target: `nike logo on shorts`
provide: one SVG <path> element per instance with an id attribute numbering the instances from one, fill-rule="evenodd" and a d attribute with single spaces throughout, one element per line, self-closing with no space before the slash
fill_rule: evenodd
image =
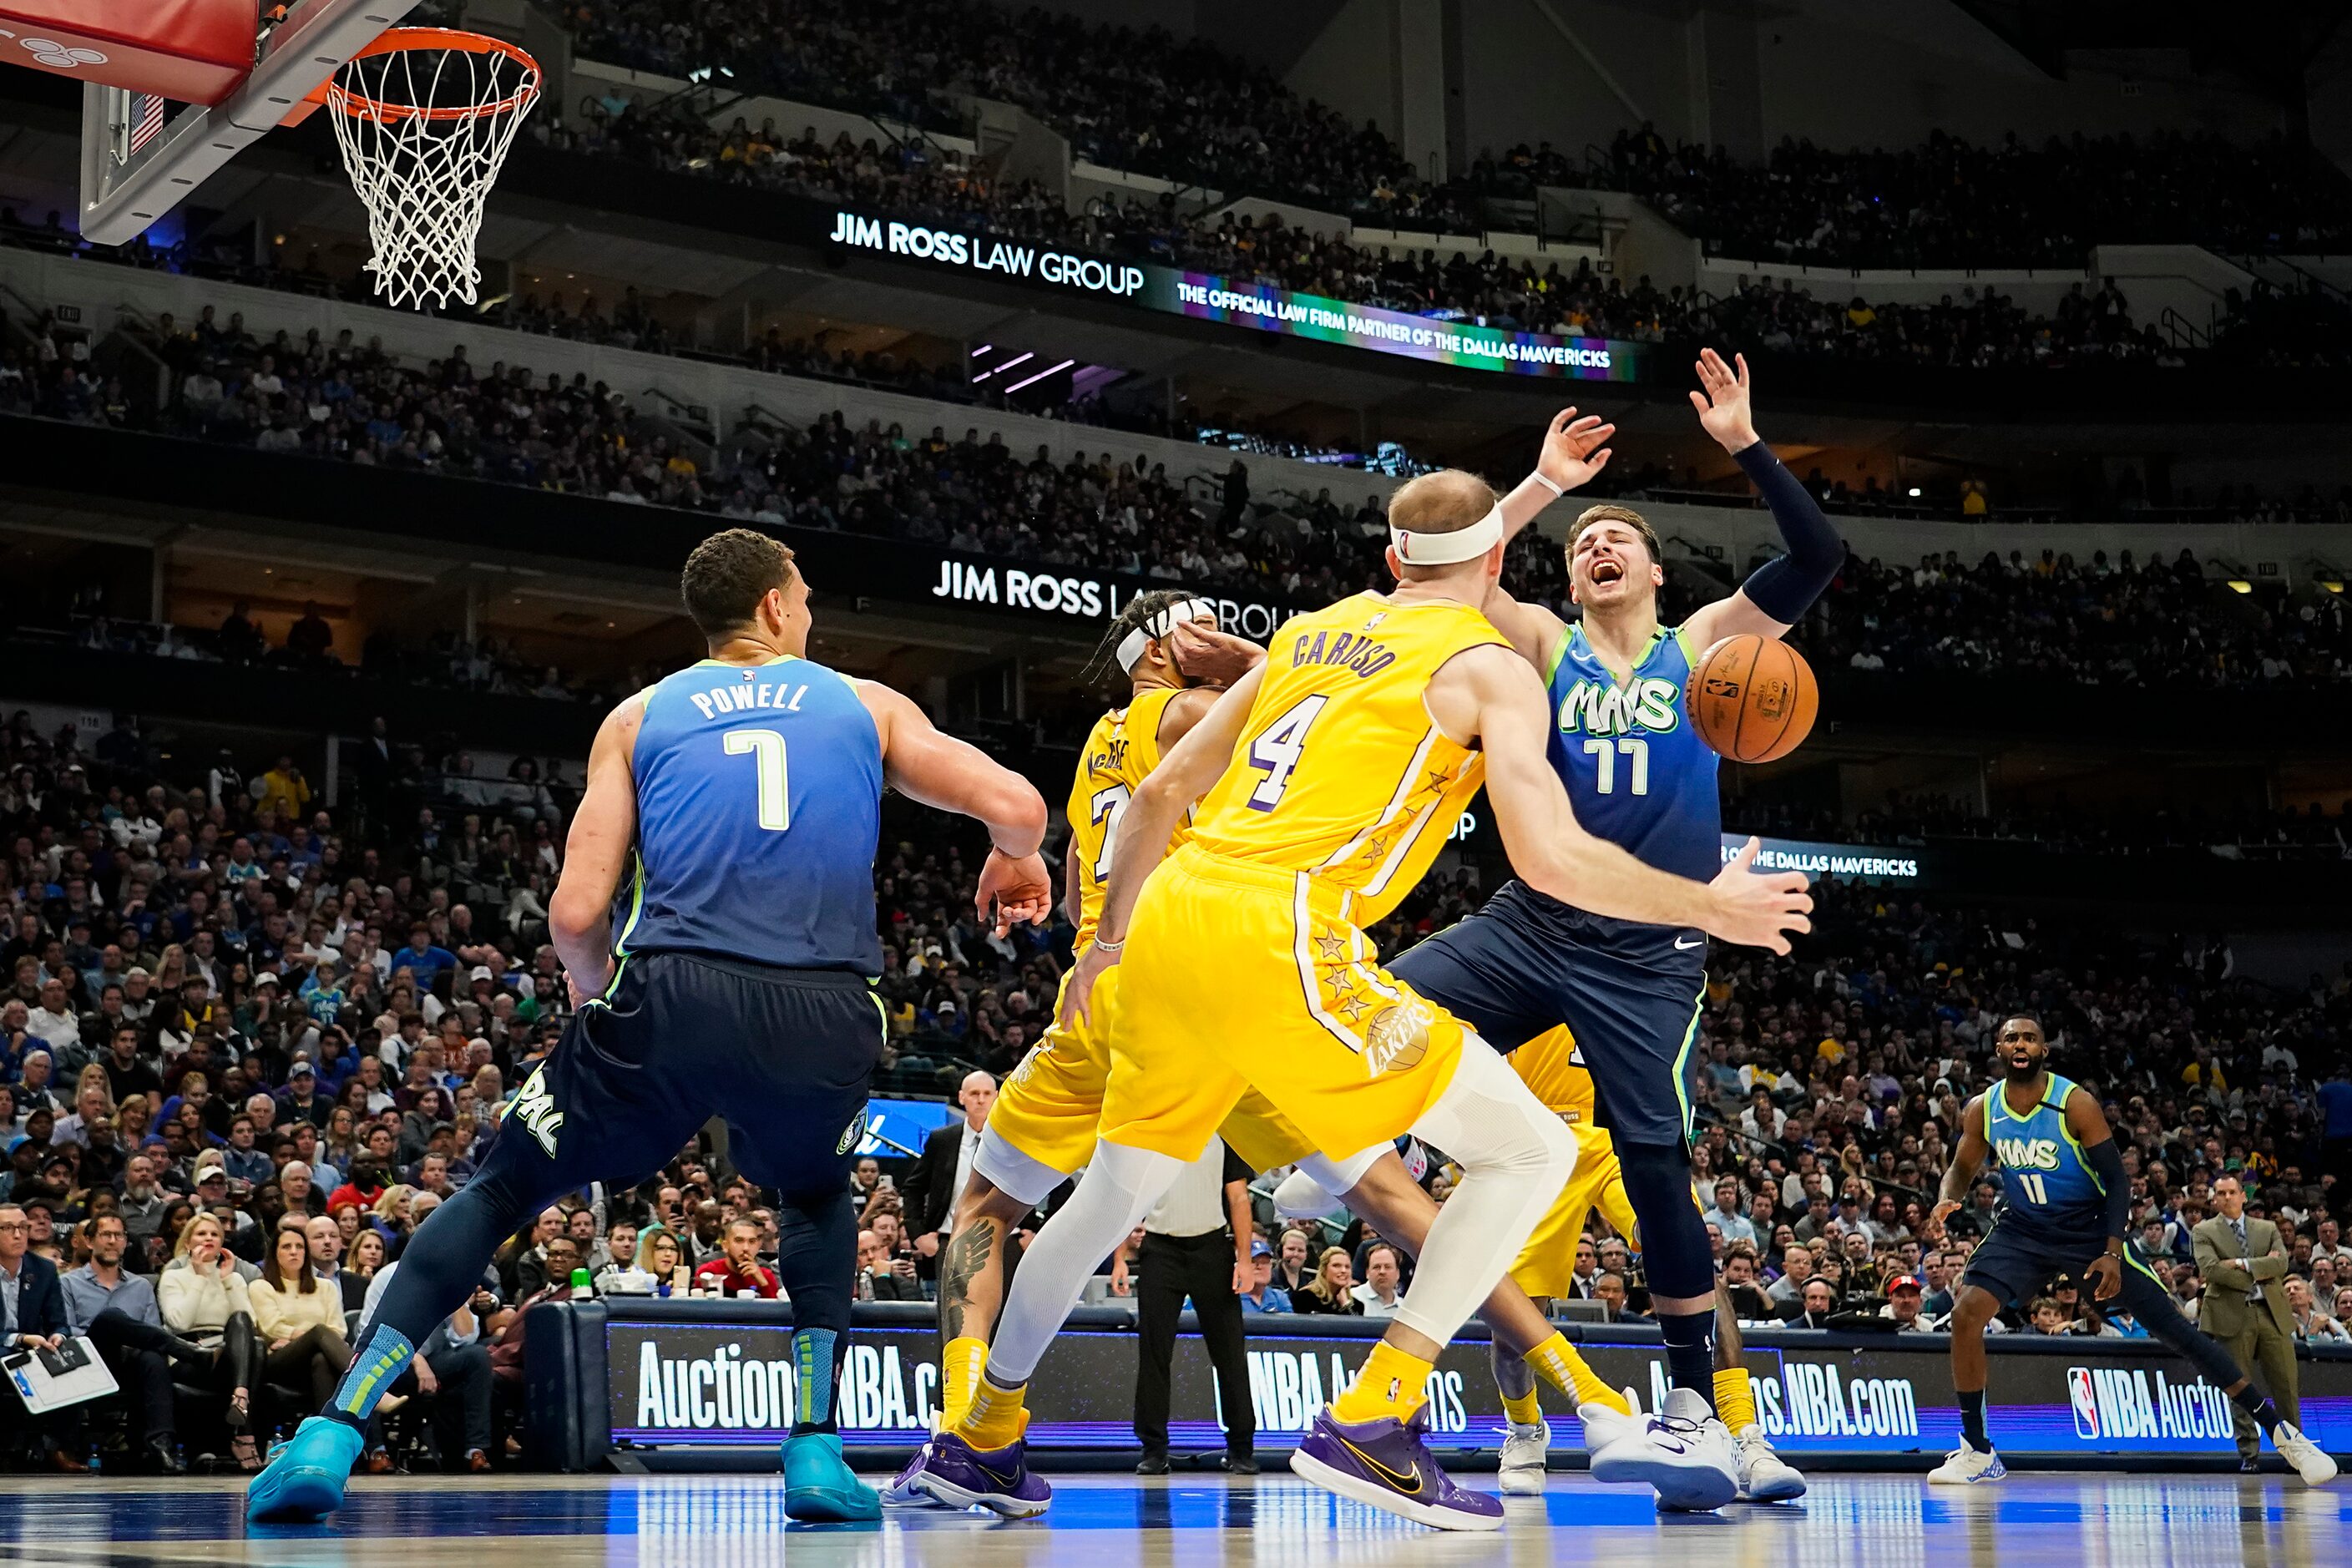
<path id="1" fill-rule="evenodd" d="M 1703 946 L 1706 939 L 1702 936 L 1691 941 L 1685 941 L 1678 937 L 1675 940 L 1674 946 L 1678 950 L 1685 950 Z"/>

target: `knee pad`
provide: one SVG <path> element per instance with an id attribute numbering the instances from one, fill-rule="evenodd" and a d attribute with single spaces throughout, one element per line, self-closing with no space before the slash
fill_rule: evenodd
<path id="1" fill-rule="evenodd" d="M 1681 1145 L 1622 1142 L 1616 1147 L 1623 1185 L 1641 1226 L 1643 1268 L 1652 1294 L 1675 1298 L 1711 1296 L 1716 1288 L 1712 1254 L 1692 1191 L 1687 1150 Z"/>

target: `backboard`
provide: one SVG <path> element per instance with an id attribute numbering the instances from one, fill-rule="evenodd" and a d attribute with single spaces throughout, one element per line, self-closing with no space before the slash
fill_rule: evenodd
<path id="1" fill-rule="evenodd" d="M 172 26 L 187 26 L 195 5 L 166 0 L 134 6 L 100 3 L 114 19 L 116 47 L 58 47 L 55 58 L 75 62 L 84 80 L 79 233 L 104 245 L 128 243 L 192 193 L 203 181 L 274 128 L 299 121 L 313 107 L 305 98 L 380 34 L 400 23 L 417 0 L 297 0 L 276 20 L 268 6 L 255 33 L 249 69 L 228 75 L 226 91 L 210 102 L 174 102 L 166 85 L 130 67 L 132 51 L 144 45 L 151 58 L 173 55 Z M 89 0 L 37 0 L 1 6 L 17 17 L 47 10 L 71 37 L 71 13 L 89 9 Z M 123 12 L 136 12 L 155 35 L 121 46 Z M 63 73 L 66 68 L 38 56 L 24 62 Z M 250 0 L 243 0 L 242 16 L 253 15 Z M 98 57 L 86 64 L 75 60 L 78 54 Z"/>

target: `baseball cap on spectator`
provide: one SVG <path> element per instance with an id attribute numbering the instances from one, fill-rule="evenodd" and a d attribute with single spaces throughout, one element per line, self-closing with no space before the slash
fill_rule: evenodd
<path id="1" fill-rule="evenodd" d="M 469 975 L 469 984 L 496 983 L 496 977 L 492 970 L 488 965 L 476 965 L 471 970 Z"/>
<path id="2" fill-rule="evenodd" d="M 1904 1274 L 1894 1277 L 1886 1283 L 1887 1293 L 1891 1296 L 1895 1291 L 1906 1289 L 1916 1291 L 1924 1291 L 1923 1282 L 1917 1276 Z"/>
<path id="3" fill-rule="evenodd" d="M 316 1068 L 308 1059 L 297 1059 L 289 1069 L 289 1079 L 305 1076 L 316 1078 Z"/>
<path id="4" fill-rule="evenodd" d="M 254 977 L 252 984 L 257 990 L 265 985 L 283 989 L 283 981 L 276 973 L 265 971 Z"/>
<path id="5" fill-rule="evenodd" d="M 1263 1237 L 1255 1237 L 1252 1242 L 1251 1254 L 1252 1258 L 1272 1256 L 1272 1248 Z"/>

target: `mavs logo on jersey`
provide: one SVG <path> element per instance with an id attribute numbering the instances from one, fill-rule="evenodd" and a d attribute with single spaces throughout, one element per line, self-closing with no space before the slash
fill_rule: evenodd
<path id="1" fill-rule="evenodd" d="M 2098 1226 L 2105 1189 L 2064 1123 L 2064 1107 L 2075 1085 L 2059 1075 L 2050 1073 L 2044 1091 L 2032 1109 L 2021 1114 L 2011 1106 L 2008 1086 L 1997 1083 L 1985 1096 L 1985 1138 L 2000 1159 L 2000 1173 L 2009 1213 L 2024 1221 L 2077 1227 Z"/>
<path id="2" fill-rule="evenodd" d="M 1597 836 L 1620 845 L 1651 866 L 1696 880 L 1709 880 L 1719 868 L 1720 809 L 1717 790 L 1717 756 L 1682 719 L 1683 689 L 1690 669 L 1690 655 L 1677 629 L 1659 628 L 1622 681 L 1604 664 L 1578 624 L 1561 640 L 1547 679 L 1556 721 L 1549 758 L 1569 790 L 1579 821 Z"/>

